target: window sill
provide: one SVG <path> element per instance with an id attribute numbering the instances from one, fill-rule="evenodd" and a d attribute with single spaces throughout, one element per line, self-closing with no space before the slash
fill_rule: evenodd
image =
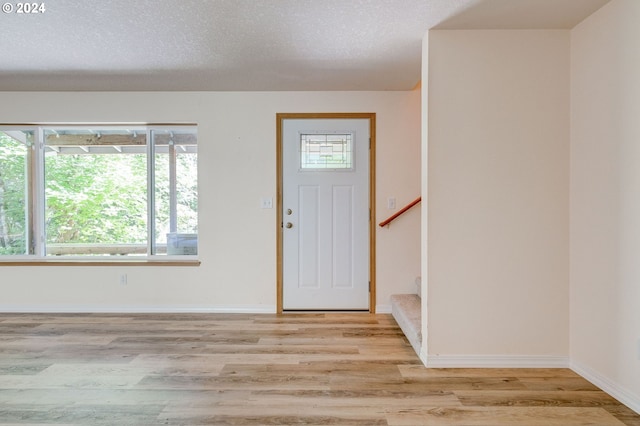
<path id="1" fill-rule="evenodd" d="M 0 260 L 0 267 L 7 266 L 119 266 L 169 266 L 192 267 L 196 267 L 201 265 L 201 261 L 193 258 L 185 259 L 178 259 L 174 258 L 166 259 L 141 259 L 119 260 L 92 258 L 79 258 L 45 259 L 41 258 L 27 259 L 5 259 Z"/>

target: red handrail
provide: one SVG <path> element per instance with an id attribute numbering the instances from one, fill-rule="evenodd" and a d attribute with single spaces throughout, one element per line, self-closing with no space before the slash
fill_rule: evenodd
<path id="1" fill-rule="evenodd" d="M 389 224 L 408 210 L 417 204 L 421 202 L 421 196 L 416 199 L 408 204 L 396 213 L 384 221 L 378 224 L 381 228 Z"/>

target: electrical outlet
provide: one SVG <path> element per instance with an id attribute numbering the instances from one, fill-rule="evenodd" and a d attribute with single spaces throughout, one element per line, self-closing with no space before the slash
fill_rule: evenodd
<path id="1" fill-rule="evenodd" d="M 119 281 L 120 285 L 125 286 L 127 285 L 128 279 L 127 274 L 120 274 Z"/>
<path id="2" fill-rule="evenodd" d="M 390 197 L 389 199 L 388 197 L 388 209 L 395 209 L 396 207 L 396 199 L 394 197 Z"/>
<path id="3" fill-rule="evenodd" d="M 262 198 L 261 201 L 261 208 L 264 209 L 269 209 L 273 208 L 273 199 L 271 198 Z"/>

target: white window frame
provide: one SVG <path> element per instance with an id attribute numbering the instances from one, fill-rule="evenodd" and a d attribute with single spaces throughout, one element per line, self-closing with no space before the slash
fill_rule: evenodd
<path id="1" fill-rule="evenodd" d="M 54 124 L 30 124 L 26 125 L 6 124 L 0 124 L 0 131 L 4 132 L 13 131 L 34 131 L 34 143 L 29 147 L 32 151 L 31 164 L 32 171 L 29 175 L 27 185 L 29 193 L 31 208 L 29 212 L 31 226 L 27 227 L 28 251 L 34 250 L 32 254 L 12 255 L 0 255 L 0 263 L 31 262 L 67 262 L 82 261 L 113 263 L 139 263 L 143 261 L 178 263 L 182 262 L 191 263 L 198 260 L 198 255 L 183 254 L 179 255 L 159 254 L 155 253 L 156 240 L 155 205 L 155 159 L 156 147 L 153 138 L 153 131 L 168 131 L 182 128 L 193 129 L 197 133 L 197 123 L 171 124 L 112 123 L 106 124 L 80 123 L 67 124 L 63 123 Z M 45 131 L 53 130 L 58 131 L 71 129 L 101 131 L 119 129 L 125 129 L 142 133 L 146 133 L 145 151 L 147 167 L 147 251 L 146 255 L 127 256 L 123 255 L 47 255 L 46 250 L 45 197 Z M 170 171 L 170 181 L 176 179 L 175 168 Z M 170 185 L 175 188 L 175 181 Z"/>

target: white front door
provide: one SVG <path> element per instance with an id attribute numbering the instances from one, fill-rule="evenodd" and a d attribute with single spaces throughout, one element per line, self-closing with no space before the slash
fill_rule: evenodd
<path id="1" fill-rule="evenodd" d="M 283 310 L 369 310 L 369 252 L 370 248 L 369 223 L 369 164 L 370 148 L 369 119 L 336 119 L 315 118 L 311 119 L 284 119 L 282 126 L 282 232 Z"/>

